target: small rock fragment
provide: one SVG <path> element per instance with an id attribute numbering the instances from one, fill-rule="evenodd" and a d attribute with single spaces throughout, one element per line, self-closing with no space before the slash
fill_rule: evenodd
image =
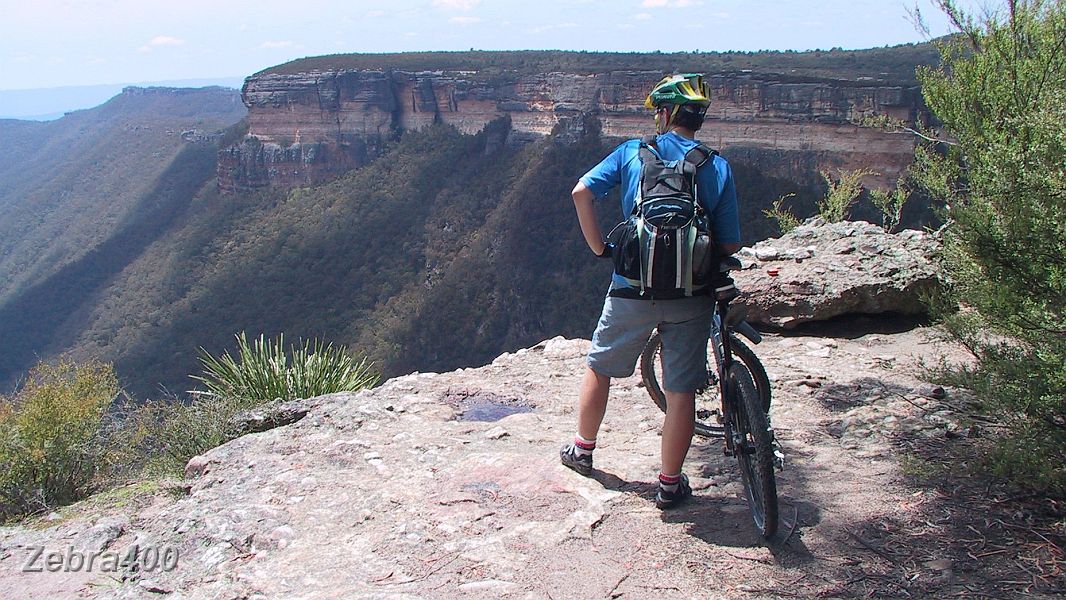
<path id="1" fill-rule="evenodd" d="M 779 249 L 769 246 L 761 247 L 755 249 L 756 258 L 760 260 L 772 260 L 777 258 L 780 254 Z"/>
<path id="2" fill-rule="evenodd" d="M 922 384 L 914 391 L 921 396 L 932 399 L 939 400 L 946 398 L 947 394 L 946 390 L 940 386 L 932 384 Z"/>
<path id="3" fill-rule="evenodd" d="M 485 433 L 485 437 L 493 440 L 497 440 L 509 435 L 509 432 L 502 427 L 498 426 L 490 430 Z"/>

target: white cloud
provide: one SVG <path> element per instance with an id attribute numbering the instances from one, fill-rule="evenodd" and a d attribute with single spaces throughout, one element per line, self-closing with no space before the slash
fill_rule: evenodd
<path id="1" fill-rule="evenodd" d="M 382 17 L 386 15 L 386 11 L 382 10 L 372 10 L 367 12 L 364 16 L 366 18 L 378 18 Z"/>
<path id="2" fill-rule="evenodd" d="M 185 40 L 169 36 L 161 35 L 153 38 L 148 44 L 150 46 L 176 46 L 185 44 Z"/>
<path id="3" fill-rule="evenodd" d="M 460 16 L 449 18 L 449 22 L 457 25 L 466 26 L 475 24 L 479 23 L 484 20 L 478 17 Z"/>
<path id="4" fill-rule="evenodd" d="M 468 11 L 480 4 L 481 0 L 432 0 L 432 6 L 449 10 L 459 10 Z"/>
<path id="5" fill-rule="evenodd" d="M 639 13 L 635 15 L 634 14 L 633 19 L 639 21 L 650 20 L 654 17 L 648 13 Z"/>
<path id="6" fill-rule="evenodd" d="M 287 40 L 282 40 L 280 41 L 266 41 L 260 44 L 259 47 L 261 49 L 272 49 L 287 48 L 291 47 L 295 45 L 293 41 Z"/>
<path id="7" fill-rule="evenodd" d="M 138 48 L 138 52 L 145 53 L 151 52 L 154 48 L 170 46 L 179 46 L 185 44 L 185 40 L 170 36 L 160 35 L 154 37 L 146 44 Z"/>

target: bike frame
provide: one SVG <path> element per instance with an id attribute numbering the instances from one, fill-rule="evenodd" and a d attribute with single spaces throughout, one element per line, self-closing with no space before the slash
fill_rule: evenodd
<path id="1" fill-rule="evenodd" d="M 732 395 L 731 383 L 728 374 L 733 361 L 730 332 L 725 325 L 730 299 L 718 299 L 716 303 L 716 308 L 712 323 L 712 337 L 714 341 L 714 351 L 717 367 L 722 419 L 722 436 L 726 442 L 725 451 L 727 455 L 733 455 L 736 443 L 736 433 L 732 429 L 732 412 L 734 408 L 731 401 Z"/>

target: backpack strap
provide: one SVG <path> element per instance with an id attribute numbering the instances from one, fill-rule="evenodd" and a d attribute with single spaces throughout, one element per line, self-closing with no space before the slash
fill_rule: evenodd
<path id="1" fill-rule="evenodd" d="M 642 137 L 640 141 L 639 152 L 640 157 L 643 163 L 660 159 L 656 142 L 657 136 L 654 134 L 650 134 Z"/>
<path id="2" fill-rule="evenodd" d="M 697 170 L 709 161 L 711 161 L 711 168 L 714 168 L 713 157 L 718 155 L 718 152 L 701 143 L 690 149 L 686 154 L 684 158 L 686 172 L 691 169 L 691 179 L 694 195 L 698 198 L 698 188 L 696 180 L 696 174 Z M 698 213 L 703 213 L 703 207 L 697 200 L 696 205 Z"/>
<path id="3" fill-rule="evenodd" d="M 697 169 L 714 156 L 718 156 L 718 152 L 703 144 L 699 144 L 687 152 L 684 159 L 687 163 L 691 164 Z"/>

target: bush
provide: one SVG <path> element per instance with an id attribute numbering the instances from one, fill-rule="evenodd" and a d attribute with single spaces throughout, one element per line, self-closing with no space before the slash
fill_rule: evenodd
<path id="1" fill-rule="evenodd" d="M 108 470 L 112 423 L 107 417 L 108 408 L 119 393 L 117 380 L 110 365 L 93 362 L 81 365 L 62 360 L 53 364 L 40 363 L 29 373 L 26 381 L 14 398 L 0 398 L 0 518 L 7 519 L 46 510 L 81 499 L 93 490 L 99 476 Z"/>
<path id="2" fill-rule="evenodd" d="M 768 218 L 774 221 L 782 235 L 787 234 L 801 224 L 799 218 L 793 213 L 791 209 L 784 206 L 785 200 L 796 196 L 793 192 L 779 197 L 778 199 L 774 201 L 770 209 L 764 209 L 763 214 Z"/>
<path id="3" fill-rule="evenodd" d="M 366 359 L 358 359 L 349 354 L 344 347 L 334 347 L 332 343 L 325 345 L 320 340 L 306 341 L 300 346 L 292 345 L 286 355 L 283 334 L 270 341 L 263 335 L 250 345 L 244 333 L 236 334 L 239 360 L 232 357 L 228 351 L 216 358 L 201 348 L 201 362 L 204 367 L 204 375 L 192 377 L 204 383 L 210 396 L 235 400 L 241 405 L 253 406 L 274 399 L 288 400 L 313 397 L 334 392 L 358 390 L 376 385 L 378 377 Z"/>
<path id="4" fill-rule="evenodd" d="M 950 227 L 946 230 L 944 259 L 954 303 L 965 308 L 946 318 L 946 326 L 977 358 L 974 367 L 953 369 L 954 380 L 976 390 L 988 409 L 1011 427 L 993 458 L 993 467 L 1000 473 L 1034 489 L 1057 495 L 1066 494 L 1066 200 L 1066 46 L 1066 2 L 1062 0 L 1009 0 L 1005 12 L 974 19 L 946 0 L 940 3 L 961 33 L 941 44 L 942 65 L 918 70 L 926 102 L 944 125 L 951 140 L 925 143 L 916 151 L 915 176 L 921 187 L 946 204 Z"/>
<path id="5" fill-rule="evenodd" d="M 355 391 L 376 385 L 378 376 L 366 359 L 355 358 L 344 348 L 314 340 L 291 346 L 286 353 L 283 334 L 270 341 L 263 335 L 250 344 L 244 332 L 237 334 L 237 359 L 227 352 L 217 357 L 200 348 L 204 374 L 192 377 L 205 385 L 207 391 L 193 391 L 193 401 L 186 403 L 177 400 L 147 404 L 131 414 L 131 429 L 150 433 L 139 437 L 144 443 L 142 454 L 151 456 L 150 469 L 169 473 L 181 471 L 189 459 L 233 439 L 241 434 L 233 420 L 237 413 L 273 401 L 312 397 L 342 391 Z"/>
<path id="6" fill-rule="evenodd" d="M 842 222 L 848 218 L 851 208 L 858 199 L 864 189 L 861 183 L 862 178 L 874 174 L 871 170 L 857 169 L 855 170 L 843 170 L 839 172 L 839 178 L 835 180 L 828 172 L 822 170 L 821 175 L 827 186 L 826 194 L 817 204 L 818 215 L 830 223 Z"/>
<path id="7" fill-rule="evenodd" d="M 882 217 L 882 227 L 886 232 L 891 233 L 898 227 L 902 219 L 903 208 L 909 198 L 910 192 L 905 177 L 900 177 L 895 188 L 891 190 L 874 189 L 870 191 L 871 200 L 881 213 Z"/>
<path id="8" fill-rule="evenodd" d="M 236 438 L 239 434 L 233 423 L 233 417 L 244 407 L 240 401 L 230 398 L 209 397 L 198 397 L 187 404 L 176 398 L 145 404 L 128 415 L 128 422 L 132 428 L 145 432 L 137 451 L 139 455 L 147 458 L 144 465 L 147 472 L 167 474 L 180 474 L 191 458 Z"/>

